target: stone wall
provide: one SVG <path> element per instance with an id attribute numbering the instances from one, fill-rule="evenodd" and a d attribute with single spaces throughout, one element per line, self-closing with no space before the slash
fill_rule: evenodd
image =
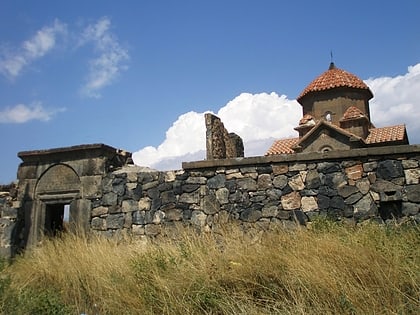
<path id="1" fill-rule="evenodd" d="M 137 173 L 135 167 L 127 167 L 109 174 L 103 179 L 102 186 L 103 196 L 93 201 L 91 227 L 92 231 L 110 236 L 123 230 L 136 235 L 154 236 L 160 234 L 163 226 L 191 225 L 205 231 L 215 229 L 222 223 L 235 221 L 245 226 L 256 226 L 263 229 L 278 225 L 292 225 L 297 222 L 303 224 L 320 215 L 356 223 L 364 220 L 371 219 L 379 222 L 411 218 L 419 222 L 420 187 L 419 146 L 403 146 L 391 148 L 361 149 L 348 151 L 304 154 L 284 156 L 262 157 L 184 163 L 184 169 L 179 171 Z"/>
<path id="2" fill-rule="evenodd" d="M 183 170 L 163 172 L 152 171 L 132 165 L 119 166 L 97 176 L 88 191 L 95 191 L 95 194 L 85 194 L 83 186 L 70 205 L 70 222 L 76 223 L 82 217 L 88 231 L 110 237 L 125 233 L 138 237 L 154 237 L 179 226 L 192 226 L 201 231 L 215 230 L 225 223 L 236 222 L 246 228 L 268 229 L 272 227 L 302 225 L 318 216 L 327 216 L 336 220 L 355 223 L 367 220 L 382 222 L 389 220 L 414 220 L 420 223 L 420 145 L 406 145 L 404 146 L 369 148 L 321 153 L 306 153 L 260 157 L 211 160 L 183 163 Z M 0 219 L 1 255 L 8 258 L 18 246 L 31 247 L 33 243 L 25 243 L 24 235 L 43 226 L 36 227 L 31 219 L 40 217 L 40 213 L 45 212 L 45 206 L 39 206 L 28 210 L 24 205 L 29 203 L 18 197 L 26 194 L 11 191 L 0 194 Z M 27 216 L 32 211 L 33 216 Z M 17 190 L 28 186 L 24 185 Z M 42 182 L 42 177 L 37 181 Z"/>

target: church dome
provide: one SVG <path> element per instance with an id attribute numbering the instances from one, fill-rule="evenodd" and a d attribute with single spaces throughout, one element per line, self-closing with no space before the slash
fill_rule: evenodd
<path id="1" fill-rule="evenodd" d="M 368 86 L 360 79 L 356 76 L 344 70 L 338 68 L 331 62 L 328 70 L 323 73 L 311 82 L 301 93 L 297 98 L 297 100 L 300 104 L 303 98 L 307 95 L 315 92 L 319 92 L 342 87 L 365 90 L 368 93 L 369 99 L 373 97 L 373 95 Z"/>

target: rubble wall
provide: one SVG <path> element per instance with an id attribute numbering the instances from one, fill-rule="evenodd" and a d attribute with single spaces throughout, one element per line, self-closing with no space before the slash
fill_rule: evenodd
<path id="1" fill-rule="evenodd" d="M 246 228 L 269 229 L 273 227 L 286 227 L 304 224 L 319 216 L 326 216 L 335 220 L 356 223 L 371 219 L 378 222 L 412 220 L 420 223 L 420 145 L 403 146 L 362 149 L 321 153 L 304 153 L 288 155 L 212 160 L 184 163 L 182 170 L 165 172 L 147 171 L 136 166 L 128 165 L 105 173 L 91 184 L 95 186 L 90 188 L 96 194 L 82 194 L 80 202 L 88 212 L 87 223 L 88 231 L 110 237 L 125 233 L 141 238 L 154 237 L 179 226 L 192 226 L 201 231 L 217 230 L 223 224 L 234 222 Z M 22 242 L 22 236 L 30 223 L 25 221 L 24 207 L 19 207 L 25 202 L 17 197 L 22 193 L 3 193 L 0 197 L 0 255 L 8 258 Z"/>
<path id="2" fill-rule="evenodd" d="M 346 221 L 357 223 L 366 220 L 380 221 L 413 219 L 420 223 L 419 207 L 420 203 L 420 151 L 418 146 L 406 146 L 404 150 L 391 148 L 375 149 L 376 153 L 366 149 L 337 152 L 302 154 L 293 156 L 261 157 L 184 163 L 184 169 L 179 171 L 137 173 L 134 169 L 127 168 L 108 174 L 102 181 L 102 197 L 92 202 L 91 231 L 109 236 L 124 230 L 135 235 L 155 236 L 162 232 L 162 227 L 175 227 L 179 225 L 191 225 L 205 231 L 216 229 L 222 224 L 235 221 L 246 227 L 250 226 L 267 229 L 273 226 L 287 226 L 295 224 L 304 224 L 318 216 L 327 216 L 335 220 Z"/>

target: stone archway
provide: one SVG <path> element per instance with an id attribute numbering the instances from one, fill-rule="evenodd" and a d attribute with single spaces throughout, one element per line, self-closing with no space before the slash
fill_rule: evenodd
<path id="1" fill-rule="evenodd" d="M 31 243 L 37 242 L 43 235 L 53 236 L 64 230 L 65 224 L 64 212 L 65 207 L 69 208 L 68 224 L 70 229 L 79 224 L 78 219 L 80 217 L 79 212 L 81 182 L 79 177 L 73 168 L 65 164 L 55 164 L 47 169 L 38 180 L 35 188 L 33 212 L 31 216 L 32 225 L 30 227 L 29 238 Z"/>

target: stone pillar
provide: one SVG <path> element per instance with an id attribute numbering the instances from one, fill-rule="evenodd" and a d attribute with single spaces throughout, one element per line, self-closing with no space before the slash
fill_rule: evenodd
<path id="1" fill-rule="evenodd" d="M 216 159 L 220 159 L 242 157 L 244 156 L 244 148 L 242 139 L 234 133 L 228 133 L 228 132 L 221 121 L 218 117 L 209 113 L 205 113 L 206 135 L 206 146 L 207 152 L 206 156 L 208 160 Z"/>

